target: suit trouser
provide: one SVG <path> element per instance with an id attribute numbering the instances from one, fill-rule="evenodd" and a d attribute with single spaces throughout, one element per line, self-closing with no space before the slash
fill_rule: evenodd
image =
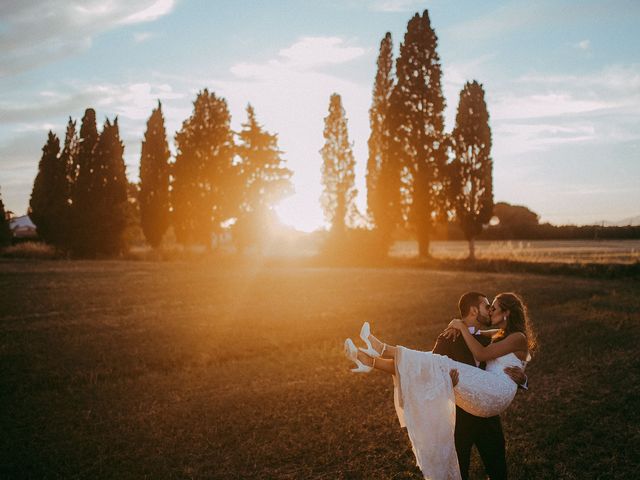
<path id="1" fill-rule="evenodd" d="M 488 418 L 476 417 L 457 407 L 456 408 L 455 443 L 462 479 L 467 480 L 469 475 L 469 471 L 471 448 L 475 444 L 486 470 L 491 480 L 506 480 L 507 472 L 505 452 L 505 442 L 500 417 L 498 416 Z"/>

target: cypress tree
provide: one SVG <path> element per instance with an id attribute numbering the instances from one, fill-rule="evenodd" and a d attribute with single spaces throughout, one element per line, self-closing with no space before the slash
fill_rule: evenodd
<path id="1" fill-rule="evenodd" d="M 0 194 L 0 247 L 6 246 L 11 243 L 11 231 L 9 226 L 9 222 L 2 198 Z"/>
<path id="2" fill-rule="evenodd" d="M 183 124 L 175 139 L 177 151 L 173 174 L 172 196 L 173 212 L 173 222 L 178 241 L 183 244 L 203 244 L 210 248 L 212 234 L 222 231 L 222 223 L 234 216 L 237 203 L 233 196 L 235 185 L 235 169 L 233 163 L 234 149 L 233 134 L 230 127 L 231 120 L 226 101 L 205 89 L 197 94 L 192 115 Z"/>
<path id="3" fill-rule="evenodd" d="M 257 121 L 253 107 L 248 104 L 247 109 L 247 122 L 242 124 L 242 129 L 239 134 L 239 143 L 237 147 L 237 152 L 240 159 L 238 177 L 240 192 L 240 212 L 234 230 L 234 239 L 239 246 L 241 250 L 251 244 L 261 243 L 268 235 L 268 227 L 273 217 L 272 209 L 275 204 L 293 191 L 291 180 L 292 172 L 284 166 L 284 161 L 281 156 L 283 152 L 279 151 L 277 134 L 272 134 L 265 130 Z"/>
<path id="4" fill-rule="evenodd" d="M 76 170 L 75 172 L 79 145 L 79 141 L 76 129 L 76 123 L 70 116 L 66 128 L 64 145 L 60 157 L 60 166 L 64 173 L 64 180 L 61 182 L 60 189 L 63 193 L 60 200 L 58 217 L 59 243 L 59 248 L 68 251 L 72 248 L 71 240 L 72 222 L 72 195 L 75 182 Z"/>
<path id="5" fill-rule="evenodd" d="M 169 169 L 169 163 L 170 153 L 166 137 L 165 125 L 160 102 L 158 102 L 158 107 L 154 109 L 147 123 L 147 127 L 142 145 L 140 168 L 140 189 L 138 197 L 142 231 L 149 244 L 155 249 L 159 246 L 170 222 L 169 189 L 170 176 Z"/>
<path id="6" fill-rule="evenodd" d="M 445 105 L 441 84 L 441 69 L 439 57 L 436 51 L 437 37 L 431 26 L 427 9 L 422 16 L 416 14 L 408 23 L 407 29 L 396 64 L 397 81 L 392 98 L 394 149 L 406 168 L 408 183 L 407 187 L 411 195 L 409 222 L 415 230 L 418 240 L 420 256 L 429 256 L 430 235 L 437 222 L 443 219 L 446 213 L 446 197 L 443 185 L 445 181 L 446 155 L 443 114 Z"/>
<path id="7" fill-rule="evenodd" d="M 391 147 L 390 129 L 391 115 L 390 107 L 394 84 L 393 71 L 393 47 L 391 35 L 388 31 L 380 44 L 380 50 L 377 62 L 377 72 L 374 85 L 372 106 L 369 112 L 371 133 L 368 141 L 369 153 L 367 165 L 367 197 L 368 215 L 378 235 L 378 246 L 382 252 L 387 252 L 393 229 L 402 222 L 401 201 L 401 185 L 400 178 L 402 166 L 392 154 Z"/>
<path id="8" fill-rule="evenodd" d="M 128 211 L 127 194 L 128 184 L 126 176 L 124 158 L 124 147 L 120 139 L 118 122 L 117 117 L 112 123 L 107 119 L 93 152 L 92 171 L 89 188 L 91 194 L 90 211 L 92 219 L 84 228 L 86 242 L 78 253 L 85 255 L 114 255 L 122 252 L 124 248 L 123 236 L 127 223 L 127 215 Z"/>
<path id="9" fill-rule="evenodd" d="M 72 167 L 71 176 L 73 180 L 71 190 L 71 214 L 70 243 L 73 251 L 79 255 L 87 254 L 93 250 L 91 244 L 92 240 L 88 235 L 88 228 L 94 220 L 92 203 L 95 199 L 95 193 L 92 189 L 95 183 L 94 178 L 96 171 L 94 155 L 94 149 L 99 137 L 97 127 L 95 110 L 88 108 L 82 118 L 78 143 L 77 155 Z"/>
<path id="10" fill-rule="evenodd" d="M 326 218 L 331 225 L 331 231 L 338 239 L 344 235 L 347 224 L 352 222 L 356 214 L 355 201 L 356 194 L 354 169 L 355 162 L 348 136 L 347 120 L 343 109 L 340 95 L 333 93 L 330 98 L 329 111 L 325 121 L 324 133 L 325 143 L 320 151 L 323 160 L 322 171 L 323 192 L 321 198 L 321 202 Z"/>
<path id="11" fill-rule="evenodd" d="M 34 183 L 30 200 L 30 217 L 36 226 L 38 234 L 45 242 L 54 245 L 60 245 L 60 231 L 58 225 L 64 212 L 67 196 L 66 170 L 62 164 L 60 154 L 60 140 L 53 132 L 49 130 L 47 142 L 42 149 L 42 155 L 39 163 L 38 170 Z"/>
<path id="12" fill-rule="evenodd" d="M 481 84 L 475 81 L 466 83 L 460 94 L 455 126 L 451 136 L 455 155 L 452 167 L 455 180 L 454 203 L 456 217 L 469 243 L 469 259 L 475 259 L 474 239 L 482 232 L 482 228 L 491 218 L 493 210 L 492 169 L 491 148 L 492 144 L 488 113 L 485 101 L 485 93 Z"/>

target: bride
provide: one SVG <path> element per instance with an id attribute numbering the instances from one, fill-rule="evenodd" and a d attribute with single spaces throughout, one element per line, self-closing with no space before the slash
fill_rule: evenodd
<path id="1" fill-rule="evenodd" d="M 454 442 L 455 416 L 455 404 L 474 415 L 484 417 L 494 416 L 504 411 L 515 397 L 517 385 L 504 371 L 505 367 L 517 366 L 524 368 L 536 343 L 525 305 L 518 295 L 511 293 L 500 293 L 494 300 L 490 308 L 491 324 L 496 327 L 491 344 L 485 347 L 478 342 L 461 320 L 453 320 L 448 327 L 459 331 L 477 362 L 486 361 L 486 371 L 431 352 L 424 352 L 386 344 L 370 334 L 368 322 L 364 324 L 360 335 L 368 348 L 357 349 L 351 339 L 345 340 L 345 355 L 358 366 L 351 371 L 364 373 L 376 369 L 392 374 L 394 382 L 394 401 L 401 426 L 406 427 L 418 465 L 426 479 L 461 479 Z M 451 370 L 458 370 L 458 382 L 454 388 L 451 381 Z"/>

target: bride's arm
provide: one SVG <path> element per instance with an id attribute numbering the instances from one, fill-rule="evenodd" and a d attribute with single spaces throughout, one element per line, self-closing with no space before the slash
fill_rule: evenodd
<path id="1" fill-rule="evenodd" d="M 478 330 L 479 334 L 485 337 L 492 337 L 499 332 L 499 329 L 488 329 L 486 330 Z"/>
<path id="2" fill-rule="evenodd" d="M 528 347 L 526 337 L 520 333 L 515 333 L 508 336 L 503 340 L 499 342 L 492 343 L 486 346 L 481 345 L 468 330 L 465 324 L 459 320 L 453 320 L 450 324 L 451 327 L 458 329 L 461 333 L 466 344 L 476 360 L 481 362 L 490 360 L 511 353 L 518 351 L 527 351 Z"/>

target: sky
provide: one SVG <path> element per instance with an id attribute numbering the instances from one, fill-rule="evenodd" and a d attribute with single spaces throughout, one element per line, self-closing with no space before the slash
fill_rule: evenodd
<path id="1" fill-rule="evenodd" d="M 88 106 L 96 110 L 99 123 L 118 115 L 129 180 L 137 181 L 142 137 L 151 111 L 161 100 L 172 152 L 174 134 L 191 113 L 196 94 L 205 87 L 228 100 L 233 128 L 239 131 L 248 102 L 254 106 L 259 123 L 277 135 L 284 159 L 294 174 L 295 193 L 276 208 L 282 221 L 307 232 L 325 226 L 319 202 L 322 131 L 331 93 L 341 94 L 355 154 L 359 210 L 366 211 L 365 175 L 371 96 L 380 41 L 388 30 L 392 35 L 396 57 L 410 17 L 427 9 L 437 35 L 446 103 L 446 131 L 452 131 L 460 91 L 466 81 L 478 80 L 485 89 L 493 140 L 494 200 L 528 206 L 545 222 L 579 224 L 621 220 L 640 214 L 640 2 L 633 0 L 448 1 L 374 0 L 3 0 L 0 4 L 0 192 L 6 208 L 17 214 L 25 214 L 41 153 L 49 128 L 63 138 L 68 116 L 79 120 Z"/>

